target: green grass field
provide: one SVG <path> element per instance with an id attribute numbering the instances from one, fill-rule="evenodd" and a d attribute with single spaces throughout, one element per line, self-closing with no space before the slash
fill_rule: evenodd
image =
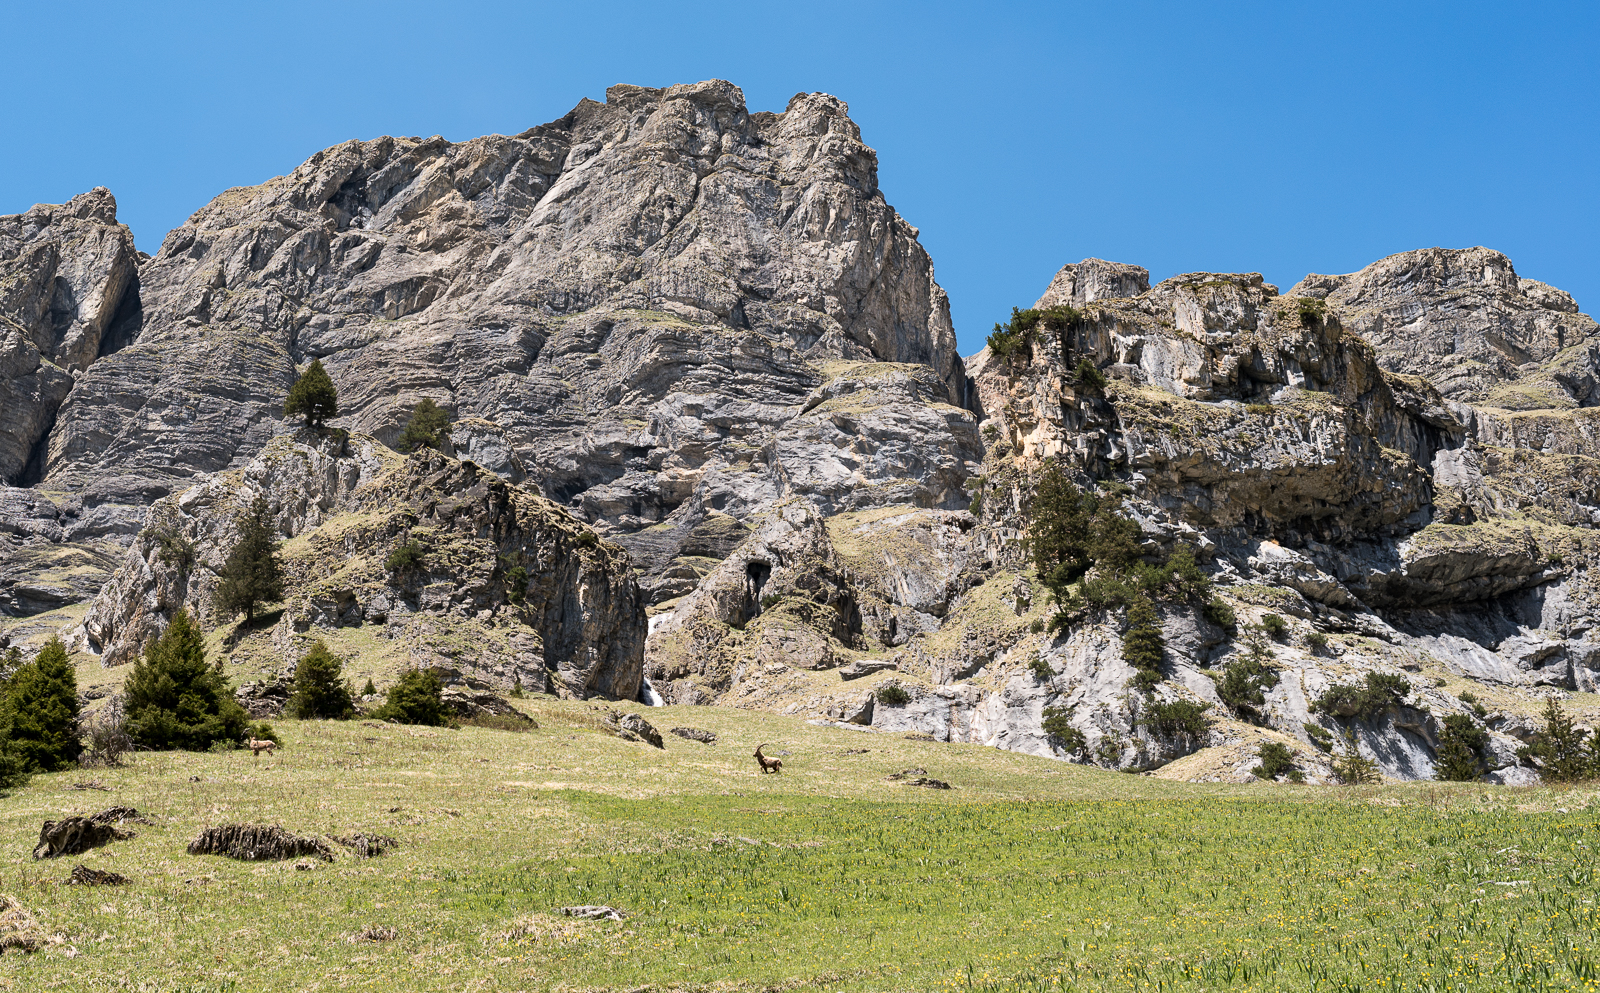
<path id="1" fill-rule="evenodd" d="M 16 990 L 272 991 L 277 990 L 1570 990 L 1600 985 L 1595 939 L 1596 793 L 1420 784 L 1349 789 L 1260 784 L 1199 786 L 1094 770 L 987 749 L 809 726 L 796 720 L 719 708 L 657 708 L 646 713 L 657 726 L 698 725 L 723 736 L 713 747 L 669 736 L 665 752 L 605 736 L 588 704 L 528 701 L 542 727 L 528 733 L 278 721 L 286 749 L 256 762 L 248 753 L 146 754 L 124 768 L 45 775 L 0 803 L 0 884 L 57 940 L 37 953 L 0 954 L 0 987 Z M 323 864 L 243 863 L 183 850 L 203 826 L 236 821 L 275 823 L 306 834 L 370 830 L 398 837 L 401 847 L 380 858 Z M 131 804 L 156 823 L 83 857 L 35 863 L 29 853 L 43 819 Z M 134 877 L 122 888 L 62 886 L 77 862 Z M 608 904 L 631 915 L 623 922 L 578 922 L 552 913 L 569 904 Z M 787 753 L 783 776 L 759 776 L 750 752 L 762 740 Z M 950 792 L 903 786 L 884 777 L 912 766 L 955 785 Z M 392 928 L 392 941 L 356 937 Z M 110 791 L 74 789 L 93 778 Z"/>

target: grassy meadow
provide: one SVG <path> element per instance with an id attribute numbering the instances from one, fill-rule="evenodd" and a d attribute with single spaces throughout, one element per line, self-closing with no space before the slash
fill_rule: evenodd
<path id="1" fill-rule="evenodd" d="M 287 747 L 257 761 L 248 752 L 142 754 L 126 767 L 51 774 L 0 801 L 0 883 L 54 940 L 39 952 L 0 954 L 0 989 L 81 991 L 476 990 L 1589 990 L 1600 984 L 1595 940 L 1595 853 L 1600 837 L 1594 791 L 1418 784 L 1357 788 L 1188 784 L 1095 770 L 985 748 L 812 726 L 791 718 L 719 708 L 649 708 L 655 726 L 696 725 L 722 736 L 710 746 L 668 735 L 666 751 L 607 737 L 588 703 L 525 700 L 539 730 L 430 729 L 361 722 L 274 722 Z M 397 837 L 401 846 L 378 859 L 252 863 L 184 853 L 202 827 L 236 821 L 279 824 L 305 834 L 366 830 Z M 85 856 L 36 863 L 29 854 L 42 820 L 129 804 L 155 822 Z M 76 863 L 132 876 L 126 888 L 63 886 Z M 630 914 L 621 922 L 579 922 L 553 913 L 571 904 L 607 904 Z M 948 792 L 901 785 L 885 776 L 914 766 L 956 787 Z M 785 756 L 782 776 L 759 776 L 750 752 L 759 741 Z"/>

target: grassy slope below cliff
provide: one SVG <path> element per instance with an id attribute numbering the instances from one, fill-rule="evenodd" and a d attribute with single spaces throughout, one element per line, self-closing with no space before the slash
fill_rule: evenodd
<path id="1" fill-rule="evenodd" d="M 1352 789 L 1181 784 L 1078 767 L 996 750 L 853 732 L 729 708 L 658 708 L 647 714 L 661 729 L 691 723 L 722 735 L 712 747 L 668 736 L 665 752 L 606 736 L 590 704 L 526 701 L 542 728 L 522 734 L 345 723 L 279 722 L 286 749 L 258 762 L 245 753 L 143 755 L 124 769 L 46 775 L 0 804 L 0 868 L 7 889 L 63 942 L 32 956 L 0 955 L 0 984 L 12 989 L 287 990 L 753 989 L 1131 988 L 1306 989 L 1434 981 L 1441 989 L 1585 989 L 1572 970 L 1595 970 L 1593 849 L 1598 819 L 1594 792 L 1417 785 Z M 398 837 L 402 847 L 382 858 L 296 868 L 185 855 L 184 846 L 204 826 L 234 821 L 277 823 L 302 832 L 374 831 Z M 27 855 L 42 819 L 131 804 L 156 822 L 84 858 L 35 863 Z M 133 876 L 129 888 L 91 889 L 58 885 L 76 861 Z M 633 914 L 623 923 L 577 923 L 550 913 L 569 904 L 612 904 Z M 956 786 L 949 792 L 899 785 L 885 776 L 915 766 Z M 758 741 L 786 754 L 783 776 L 758 776 L 750 751 Z M 350 940 L 366 927 L 395 929 L 392 941 Z M 93 775 L 109 792 L 72 789 Z"/>

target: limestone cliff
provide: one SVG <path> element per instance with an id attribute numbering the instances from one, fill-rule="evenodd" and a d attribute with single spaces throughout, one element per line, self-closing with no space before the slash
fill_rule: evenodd
<path id="1" fill-rule="evenodd" d="M 271 653 L 290 665 L 315 636 L 342 648 L 346 630 L 378 641 L 377 652 L 399 655 L 402 664 L 443 667 L 507 691 L 517 682 L 532 690 L 583 696 L 592 693 L 631 699 L 639 694 L 645 611 L 626 553 L 551 503 L 474 466 L 430 451 L 404 458 L 369 437 L 304 430 L 274 440 L 243 468 L 214 475 L 157 503 L 122 566 L 91 606 L 81 628 L 84 645 L 107 665 L 126 664 L 182 607 L 196 612 L 206 628 L 233 628 L 235 640 L 266 637 L 213 611 L 211 600 L 222 564 L 237 538 L 237 522 L 255 498 L 264 497 L 283 548 L 287 596 L 270 635 Z M 422 550 L 420 563 L 393 569 L 387 558 L 399 546 L 413 543 Z"/>

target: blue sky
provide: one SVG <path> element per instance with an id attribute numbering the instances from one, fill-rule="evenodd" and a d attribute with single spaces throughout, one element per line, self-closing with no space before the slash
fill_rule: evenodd
<path id="1" fill-rule="evenodd" d="M 964 353 L 975 351 L 993 322 L 1037 297 L 1059 265 L 1091 255 L 1145 265 L 1156 280 L 1183 271 L 1260 271 L 1285 290 L 1307 272 L 1349 272 L 1385 255 L 1417 247 L 1486 245 L 1508 253 L 1520 274 L 1567 288 L 1590 313 L 1600 309 L 1600 4 L 1588 3 L 869 3 L 337 3 L 22 4 L 4 0 L 8 98 L 0 108 L 0 214 L 65 199 L 97 184 L 110 187 L 143 249 L 154 252 L 165 233 L 219 191 L 285 173 L 321 147 L 387 133 L 465 138 L 547 122 L 616 81 L 659 86 L 721 76 L 742 86 L 751 110 L 781 110 L 795 91 L 824 90 L 844 98 L 878 156 L 886 198 L 920 230 L 951 300 Z"/>

